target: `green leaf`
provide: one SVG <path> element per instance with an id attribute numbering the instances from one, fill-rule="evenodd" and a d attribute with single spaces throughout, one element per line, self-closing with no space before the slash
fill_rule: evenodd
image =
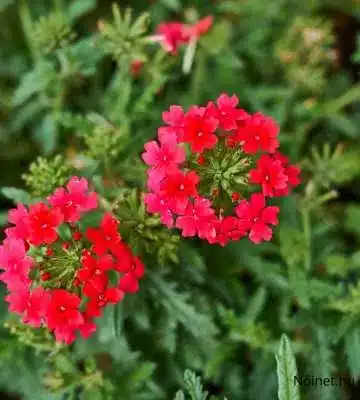
<path id="1" fill-rule="evenodd" d="M 0 227 L 5 226 L 7 223 L 8 216 L 7 212 L 0 212 Z"/>
<path id="2" fill-rule="evenodd" d="M 356 328 L 351 330 L 345 337 L 345 351 L 350 372 L 352 377 L 360 377 L 360 327 L 356 327 Z"/>
<path id="3" fill-rule="evenodd" d="M 205 36 L 201 41 L 202 46 L 206 49 L 208 53 L 216 55 L 223 49 L 227 47 L 230 38 L 231 26 L 229 22 L 225 21 L 221 21 L 214 26 L 211 30 L 208 35 Z"/>
<path id="4" fill-rule="evenodd" d="M 42 149 L 45 154 L 49 154 L 56 148 L 58 137 L 58 124 L 55 118 L 51 114 L 47 114 L 42 121 L 39 127 L 36 131 L 34 136 L 39 145 Z"/>
<path id="5" fill-rule="evenodd" d="M 356 102 L 360 100 L 360 85 L 356 85 L 349 90 L 343 95 L 335 99 L 324 104 L 322 112 L 325 115 L 333 115 L 335 114 L 348 105 L 352 103 Z"/>
<path id="6" fill-rule="evenodd" d="M 284 333 L 281 338 L 278 352 L 276 356 L 277 365 L 278 387 L 278 396 L 279 400 L 300 400 L 300 396 L 299 387 L 294 384 L 294 377 L 298 374 L 294 355 L 292 351 L 290 342 L 287 336 Z"/>
<path id="7" fill-rule="evenodd" d="M 43 91 L 49 84 L 54 76 L 54 69 L 52 63 L 45 61 L 41 61 L 36 65 L 35 69 L 29 72 L 22 77 L 20 84 L 16 90 L 14 96 L 13 100 L 13 104 L 16 106 L 20 105 L 30 98 L 33 94 Z"/>
<path id="8" fill-rule="evenodd" d="M 15 203 L 21 203 L 26 205 L 30 204 L 32 200 L 31 199 L 30 195 L 25 190 L 16 188 L 14 187 L 2 187 L 1 190 L 2 195 L 11 200 Z"/>
<path id="9" fill-rule="evenodd" d="M 180 0 L 159 0 L 161 1 L 158 1 L 166 7 L 173 10 L 179 10 L 181 8 L 181 4 Z"/>
<path id="10" fill-rule="evenodd" d="M 352 232 L 360 236 L 360 206 L 356 204 L 351 204 L 347 207 L 346 211 L 345 226 L 346 227 L 348 231 Z"/>
<path id="11" fill-rule="evenodd" d="M 185 397 L 184 393 L 182 391 L 178 391 L 175 396 L 174 400 L 186 400 Z"/>
<path id="12" fill-rule="evenodd" d="M 77 1 L 72 1 L 68 9 L 68 15 L 71 21 L 73 21 L 79 18 L 93 10 L 96 6 L 97 0 L 75 0 Z"/>
<path id="13" fill-rule="evenodd" d="M 3 11 L 9 6 L 15 3 L 15 0 L 0 0 L 0 9 L 1 13 Z"/>

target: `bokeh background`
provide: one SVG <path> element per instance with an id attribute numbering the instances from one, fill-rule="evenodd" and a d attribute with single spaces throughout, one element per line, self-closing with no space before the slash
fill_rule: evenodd
<path id="1" fill-rule="evenodd" d="M 162 113 L 173 103 L 186 107 L 216 99 L 221 92 L 238 95 L 242 107 L 251 112 L 260 111 L 275 118 L 281 126 L 280 144 L 293 163 L 301 165 L 303 182 L 293 195 L 281 201 L 281 222 L 272 242 L 258 246 L 242 242 L 223 247 L 205 245 L 197 240 L 184 241 L 158 227 L 149 235 L 136 230 L 147 268 L 148 275 L 138 295 L 103 316 L 97 335 L 55 355 L 41 347 L 41 340 L 12 321 L 4 301 L 0 302 L 0 397 L 4 399 L 82 399 L 151 400 L 172 399 L 183 384 L 183 373 L 188 368 L 197 372 L 210 394 L 220 399 L 277 399 L 276 363 L 274 357 L 282 332 L 290 336 L 300 375 L 346 377 L 346 385 L 325 387 L 308 386 L 301 388 L 303 398 L 314 400 L 359 399 L 357 378 L 360 374 L 360 164 L 360 77 L 359 0 L 224 0 L 200 1 L 162 0 L 116 1 L 122 11 L 127 7 L 134 9 L 131 23 L 121 20 L 110 35 L 103 34 L 104 21 L 114 24 L 112 2 L 105 0 L 0 0 L 0 225 L 6 227 L 7 210 L 18 201 L 27 203 L 46 194 L 54 177 L 70 168 L 94 180 L 100 191 L 109 186 L 125 189 L 127 194 L 144 186 L 144 168 L 139 157 L 145 142 L 156 136 Z M 164 21 L 194 22 L 210 14 L 215 19 L 212 28 L 199 41 L 190 73 L 183 72 L 184 47 L 176 56 L 165 53 L 159 46 L 142 40 Z M 131 35 L 132 24 L 146 12 L 147 28 Z M 203 399 L 193 391 L 188 394 L 192 400 Z M 129 219 L 130 211 L 125 208 L 120 217 Z M 134 70 L 134 62 L 141 60 L 142 67 Z M 1 299 L 6 291 L 1 287 Z"/>

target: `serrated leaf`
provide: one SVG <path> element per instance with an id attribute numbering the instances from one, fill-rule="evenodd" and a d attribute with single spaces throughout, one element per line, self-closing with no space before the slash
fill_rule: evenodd
<path id="1" fill-rule="evenodd" d="M 31 203 L 31 197 L 28 192 L 25 191 L 25 190 L 13 187 L 2 187 L 1 190 L 2 195 L 11 200 L 15 203 L 21 203 L 27 205 Z"/>
<path id="2" fill-rule="evenodd" d="M 277 365 L 278 387 L 278 396 L 279 400 L 300 400 L 300 393 L 298 385 L 294 385 L 294 377 L 298 375 L 295 358 L 292 350 L 290 342 L 287 336 L 284 333 L 281 338 L 278 352 L 276 356 Z"/>
<path id="3" fill-rule="evenodd" d="M 210 315 L 199 312 L 188 300 L 188 295 L 175 289 L 176 287 L 173 282 L 168 282 L 158 275 L 152 274 L 149 271 L 148 275 L 152 284 L 151 291 L 153 292 L 154 296 L 167 310 L 175 318 L 196 338 L 210 339 L 217 333 L 217 329 Z"/>

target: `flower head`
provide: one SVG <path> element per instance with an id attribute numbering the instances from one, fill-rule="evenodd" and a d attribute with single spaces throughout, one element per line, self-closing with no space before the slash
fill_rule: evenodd
<path id="1" fill-rule="evenodd" d="M 99 229 L 93 228 L 88 228 L 86 232 L 86 236 L 89 241 L 93 244 L 93 248 L 94 252 L 98 255 L 104 254 L 107 250 L 111 250 L 121 239 L 121 237 L 118 231 L 118 225 L 119 223 L 113 215 L 107 212 L 104 216 L 101 222 Z"/>
<path id="2" fill-rule="evenodd" d="M 185 143 L 189 143 L 192 151 L 200 153 L 207 149 L 212 149 L 216 144 L 218 140 L 217 136 L 215 134 L 218 124 L 218 120 L 206 114 L 206 109 L 203 107 L 192 107 L 187 114 L 185 118 L 184 127 L 184 131 L 182 139 Z"/>
<path id="3" fill-rule="evenodd" d="M 287 190 L 288 177 L 285 173 L 285 171 L 281 162 L 268 155 L 262 155 L 258 161 L 256 169 L 250 170 L 250 182 L 261 185 L 263 192 L 264 196 L 268 196 L 273 197 L 277 191 Z"/>
<path id="4" fill-rule="evenodd" d="M 63 221 L 63 215 L 59 208 L 50 208 L 44 203 L 41 202 L 30 206 L 28 219 L 29 223 L 30 236 L 29 241 L 34 245 L 46 244 L 50 244 L 54 242 L 58 239 L 58 234 L 57 230 L 56 230 Z"/>
<path id="5" fill-rule="evenodd" d="M 263 195 L 255 192 L 251 197 L 249 201 L 245 200 L 242 200 L 235 210 L 236 214 L 240 221 L 249 233 L 249 239 L 255 243 L 259 243 L 264 240 L 269 241 L 272 237 L 272 233 L 271 228 L 267 225 L 277 225 L 278 223 L 277 215 L 279 211 L 279 208 L 275 206 L 270 206 L 266 207 L 265 203 L 265 199 Z"/>
<path id="6" fill-rule="evenodd" d="M 93 192 L 88 193 L 88 184 L 85 178 L 72 177 L 67 186 L 67 191 L 63 188 L 59 188 L 47 199 L 51 205 L 60 209 L 66 222 L 76 222 L 80 219 L 81 213 L 89 211 L 97 207 L 97 195 Z"/>
<path id="7" fill-rule="evenodd" d="M 277 138 L 279 130 L 279 127 L 273 119 L 260 113 L 256 113 L 239 125 L 237 130 L 232 138 L 235 142 L 239 142 L 241 144 L 244 151 L 249 154 L 253 154 L 260 150 L 267 152 L 272 153 L 279 147 L 279 142 Z"/>

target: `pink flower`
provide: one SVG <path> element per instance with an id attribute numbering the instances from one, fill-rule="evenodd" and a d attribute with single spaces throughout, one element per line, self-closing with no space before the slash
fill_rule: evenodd
<path id="1" fill-rule="evenodd" d="M 6 233 L 8 237 L 13 237 L 11 238 L 27 240 L 29 237 L 29 233 L 28 212 L 24 205 L 18 204 L 15 209 L 10 209 L 8 213 L 8 221 L 16 226 L 6 229 Z"/>
<path id="2" fill-rule="evenodd" d="M 17 313 L 22 315 L 22 321 L 25 323 L 34 327 L 40 327 L 45 318 L 49 299 L 49 294 L 43 288 L 39 287 L 30 292 L 28 289 L 23 289 L 16 291 L 12 292 L 6 296 L 5 300 L 9 303 L 9 311 Z"/>
<path id="3" fill-rule="evenodd" d="M 276 191 L 283 191 L 287 189 L 288 176 L 286 175 L 282 164 L 280 160 L 275 160 L 271 156 L 267 155 L 262 155 L 258 161 L 256 169 L 250 170 L 250 182 L 258 184 L 262 186 L 264 196 L 269 196 L 271 197 L 275 195 Z"/>
<path id="4" fill-rule="evenodd" d="M 169 111 L 166 111 L 162 113 L 163 120 L 168 126 L 159 128 L 158 133 L 159 135 L 163 133 L 173 133 L 177 135 L 178 140 L 182 138 L 185 121 L 185 114 L 182 107 L 177 105 L 173 105 L 169 107 Z"/>
<path id="5" fill-rule="evenodd" d="M 165 200 L 165 198 L 159 194 L 148 193 L 144 195 L 144 201 L 147 206 L 148 212 L 153 213 L 157 213 L 161 215 L 161 222 L 167 226 L 168 228 L 172 228 L 174 224 L 174 219 L 172 211 L 171 211 L 169 202 Z"/>
<path id="6" fill-rule="evenodd" d="M 97 194 L 93 192 L 88 193 L 88 181 L 84 178 L 72 177 L 67 185 L 67 191 L 63 188 L 58 188 L 52 195 L 48 197 L 48 200 L 51 205 L 60 209 L 64 217 L 64 222 L 76 222 L 80 219 L 81 213 L 97 208 Z"/>
<path id="7" fill-rule="evenodd" d="M 215 146 L 218 141 L 218 138 L 215 133 L 218 125 L 218 120 L 206 114 L 206 108 L 202 107 L 192 106 L 185 117 L 184 133 L 183 134 L 182 141 L 190 144 L 192 152 L 197 152 L 201 153 L 206 149 L 211 149 Z"/>
<path id="8" fill-rule="evenodd" d="M 240 124 L 235 134 L 232 138 L 235 141 L 240 143 L 244 151 L 249 154 L 253 154 L 260 150 L 272 153 L 279 147 L 279 142 L 277 138 L 279 132 L 279 128 L 276 122 L 272 118 L 265 116 L 260 113 L 253 114 L 245 122 Z"/>
<path id="9" fill-rule="evenodd" d="M 9 290 L 15 290 L 21 287 L 28 286 L 29 282 L 28 275 L 33 262 L 31 257 L 27 256 L 24 244 L 24 241 L 9 238 L 4 240 L 3 246 L 0 246 L 0 268 L 4 269 L 4 272 L 0 276 L 0 280 L 7 284 Z"/>
<path id="10" fill-rule="evenodd" d="M 219 127 L 225 131 L 229 131 L 233 130 L 237 128 L 237 121 L 241 120 L 245 120 L 249 117 L 247 113 L 243 110 L 237 108 L 239 101 L 236 95 L 230 96 L 224 93 L 217 99 L 216 106 L 213 102 L 209 102 L 207 106 L 207 115 L 217 119 L 219 122 Z"/>
<path id="11" fill-rule="evenodd" d="M 214 215 L 214 211 L 211 207 L 211 202 L 207 199 L 200 197 L 196 197 L 193 204 L 189 203 L 185 211 L 183 216 L 179 216 L 176 221 L 176 226 L 182 230 L 182 236 L 189 237 L 197 235 L 201 238 L 215 237 L 216 232 L 214 226 L 214 220 L 216 219 Z"/>
<path id="12" fill-rule="evenodd" d="M 188 39 L 185 33 L 185 28 L 184 24 L 177 22 L 166 22 L 160 24 L 157 29 L 157 36 L 153 36 L 153 40 L 160 42 L 165 51 L 170 53 L 176 56 L 179 46 L 187 42 Z"/>
<path id="13" fill-rule="evenodd" d="M 159 182 L 165 177 L 167 172 L 183 162 L 185 159 L 185 153 L 184 149 L 178 146 L 176 134 L 170 133 L 159 132 L 160 147 L 156 141 L 148 142 L 145 146 L 145 151 L 142 156 L 143 159 L 146 164 L 152 166 L 148 173 L 154 181 Z"/>
<path id="14" fill-rule="evenodd" d="M 249 233 L 249 239 L 255 243 L 259 243 L 264 240 L 269 241 L 272 237 L 272 232 L 268 225 L 277 225 L 278 223 L 277 215 L 279 211 L 279 208 L 275 206 L 267 206 L 266 208 L 264 194 L 256 193 L 251 196 L 250 201 L 242 200 L 236 208 L 235 211 L 240 221 Z"/>

